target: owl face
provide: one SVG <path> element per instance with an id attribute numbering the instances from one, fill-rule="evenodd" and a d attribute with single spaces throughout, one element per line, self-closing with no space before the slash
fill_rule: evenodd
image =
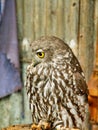
<path id="1" fill-rule="evenodd" d="M 33 50 L 32 53 L 32 59 L 34 66 L 34 67 L 39 64 L 43 62 L 48 63 L 51 61 L 53 54 L 51 51 L 51 48 L 45 49 L 44 49 L 40 47 L 41 48 L 36 49 L 38 50 Z"/>
<path id="2" fill-rule="evenodd" d="M 32 52 L 32 58 L 34 66 L 34 67 L 39 64 L 43 62 L 48 63 L 50 63 L 53 59 L 58 57 L 58 55 L 62 55 L 60 54 L 65 55 L 66 53 L 67 51 L 68 53 L 68 46 L 66 44 L 65 45 L 63 41 L 54 37 L 52 39 L 49 37 L 42 37 L 42 38 L 36 41 L 31 44 Z M 62 45 L 61 47 L 61 43 L 62 41 Z"/>

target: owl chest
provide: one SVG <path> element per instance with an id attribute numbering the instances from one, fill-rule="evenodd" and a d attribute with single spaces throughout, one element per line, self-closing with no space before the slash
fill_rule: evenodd
<path id="1" fill-rule="evenodd" d="M 56 115 L 58 112 L 58 108 L 57 101 L 58 103 L 58 98 L 55 93 L 54 90 L 55 92 L 55 88 L 52 87 L 50 82 L 48 78 L 46 81 L 39 80 L 37 83 L 33 82 L 32 85 L 32 92 L 30 96 L 31 104 L 31 110 L 34 114 L 36 110 L 37 116 L 38 114 L 39 119 L 42 118 L 46 118 L 47 116 L 47 119 L 50 119 L 50 116 L 52 119 L 53 115 L 52 117 L 53 114 L 55 118 L 57 115 Z"/>
<path id="2" fill-rule="evenodd" d="M 39 78 L 39 79 L 36 80 L 36 82 L 33 82 L 32 91 L 32 97 L 34 102 L 35 100 L 39 102 L 38 103 L 44 104 L 48 105 L 51 99 L 49 98 L 52 98 L 54 96 L 53 93 L 53 89 L 49 79 L 48 78 L 43 80 Z"/>
<path id="3" fill-rule="evenodd" d="M 66 74 L 65 76 L 65 80 L 62 80 L 61 77 L 63 75 L 57 74 L 60 75 L 59 78 L 56 78 L 56 74 L 54 73 L 52 73 L 51 77 L 48 77 L 47 75 L 47 79 L 44 75 L 43 77 L 34 76 L 32 80 L 32 84 L 30 84 L 31 90 L 31 92 L 29 96 L 30 98 L 30 102 L 31 112 L 32 110 L 34 120 L 39 119 L 46 119 L 47 116 L 47 120 L 56 120 L 54 119 L 63 120 L 69 120 L 68 116 L 69 118 L 71 115 L 74 120 L 78 117 L 74 116 L 78 113 L 79 110 L 79 113 L 83 113 L 83 115 L 79 115 L 80 122 L 84 115 L 85 114 L 82 111 L 83 108 L 83 110 L 84 112 L 84 107 L 82 108 L 82 106 L 80 110 L 81 103 L 83 106 L 84 102 L 85 101 L 80 100 L 81 98 L 80 96 L 78 99 L 77 95 L 75 95 L 72 87 L 74 86 L 70 86 L 67 84 L 71 84 L 73 81 L 73 79 L 71 78 L 68 83 L 67 76 Z"/>
<path id="4" fill-rule="evenodd" d="M 37 103 L 44 104 L 47 106 L 55 104 L 55 105 L 59 103 L 61 101 L 66 99 L 66 101 L 69 94 L 70 98 L 72 94 L 73 95 L 72 91 L 73 90 L 68 88 L 68 80 L 64 79 L 66 80 L 63 80 L 62 77 L 60 77 L 61 75 L 57 73 L 56 75 L 56 72 L 51 72 L 53 73 L 49 76 L 47 75 L 46 77 L 45 74 L 44 74 L 40 76 L 36 75 L 38 76 L 35 75 L 33 78 L 31 88 L 31 98 L 34 103 L 36 101 Z M 57 77 L 57 74 L 60 75 L 59 78 L 55 78 Z M 67 76 L 68 75 L 65 75 L 65 79 Z M 72 78 L 71 80 L 69 82 L 72 82 Z M 66 102 L 65 100 L 64 102 Z"/>

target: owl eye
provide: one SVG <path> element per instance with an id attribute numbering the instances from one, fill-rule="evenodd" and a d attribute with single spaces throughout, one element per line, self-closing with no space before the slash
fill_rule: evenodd
<path id="1" fill-rule="evenodd" d="M 44 52 L 37 52 L 37 56 L 40 58 L 44 58 L 45 54 Z"/>

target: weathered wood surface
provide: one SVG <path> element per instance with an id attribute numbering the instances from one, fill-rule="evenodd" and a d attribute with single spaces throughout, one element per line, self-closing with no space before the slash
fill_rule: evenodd
<path id="1" fill-rule="evenodd" d="M 95 57 L 94 68 L 91 76 L 89 82 L 88 80 L 89 92 L 89 97 L 90 107 L 91 115 L 91 119 L 94 123 L 98 123 L 98 20 L 96 24 L 96 31 L 97 29 L 96 34 L 97 37 L 96 38 L 96 42 L 95 46 L 96 44 Z"/>
<path id="2" fill-rule="evenodd" d="M 31 127 L 31 125 L 15 125 L 1 129 L 4 130 L 32 130 Z"/>
<path id="3" fill-rule="evenodd" d="M 36 125 L 32 127 L 32 125 L 30 124 L 26 124 L 28 125 L 15 125 L 5 128 L 1 129 L 4 130 L 53 130 L 50 128 L 45 129 L 40 127 L 41 126 L 36 126 Z M 80 129 L 73 128 L 71 129 L 67 128 L 64 130 L 78 130 Z"/>
<path id="4" fill-rule="evenodd" d="M 49 126 L 45 126 L 45 128 L 39 125 L 32 124 L 34 125 L 30 124 L 25 124 L 27 125 L 15 125 L 2 129 L 3 130 L 53 130 L 49 124 L 47 125 Z M 63 130 L 80 130 L 77 128 L 66 128 Z M 58 129 L 53 129 L 56 130 L 60 130 Z"/>
<path id="5" fill-rule="evenodd" d="M 22 43 L 23 39 L 27 38 L 30 42 L 34 40 L 43 35 L 54 35 L 59 37 L 69 44 L 78 58 L 81 64 L 83 69 L 86 76 L 87 82 L 89 78 L 93 68 L 95 49 L 96 31 L 96 24 L 98 20 L 98 0 L 16 0 L 17 23 L 18 32 L 19 48 L 20 54 L 21 70 L 22 82 L 23 80 L 23 85 L 24 87 L 25 77 L 25 73 L 26 67 L 29 61 L 30 54 L 28 54 L 29 50 L 29 45 L 26 43 Z M 23 88 L 23 90 L 19 92 L 13 94 L 2 99 L 0 99 L 0 128 L 3 128 L 9 126 L 13 124 L 27 124 L 32 122 L 31 119 L 31 114 L 30 112 L 27 98 L 25 88 Z"/>

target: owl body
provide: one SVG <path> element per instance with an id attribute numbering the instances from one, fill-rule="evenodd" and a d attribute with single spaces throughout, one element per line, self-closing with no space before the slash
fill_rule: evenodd
<path id="1" fill-rule="evenodd" d="M 34 58 L 34 61 L 37 59 L 37 62 L 33 63 L 30 64 L 27 69 L 27 78 L 26 83 L 27 93 L 29 98 L 30 108 L 32 113 L 32 117 L 33 123 L 39 123 L 40 121 L 44 121 L 51 122 L 53 127 L 57 127 L 74 128 L 79 128 L 82 130 L 87 130 L 88 124 L 89 113 L 88 108 L 88 102 L 87 97 L 88 91 L 83 72 L 78 61 L 67 44 L 66 44 L 61 40 L 57 38 L 52 36 L 53 37 L 43 37 L 39 40 L 37 42 L 39 44 L 36 44 L 36 41 L 34 43 L 30 44 L 36 48 L 33 52 L 37 52 L 33 54 Z M 36 58 L 39 55 L 36 53 L 41 52 L 40 51 L 45 53 L 44 58 L 40 59 Z M 60 48 L 60 44 L 62 45 Z"/>

